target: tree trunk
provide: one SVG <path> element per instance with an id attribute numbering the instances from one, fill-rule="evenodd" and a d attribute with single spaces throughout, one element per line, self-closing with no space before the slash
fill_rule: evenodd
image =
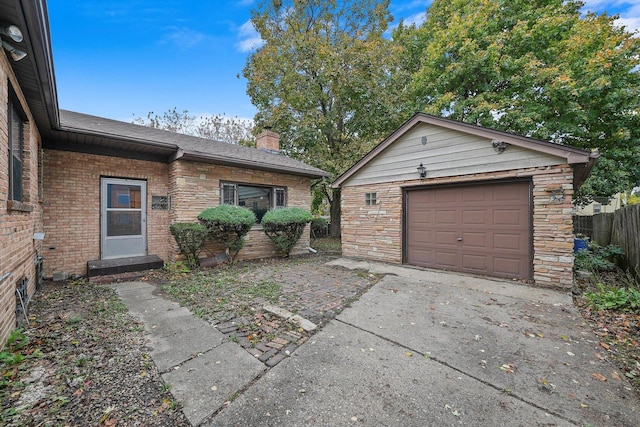
<path id="1" fill-rule="evenodd" d="M 333 196 L 331 200 L 330 207 L 330 237 L 335 238 L 340 238 L 341 232 L 341 228 L 340 224 L 341 220 L 341 189 L 337 188 L 332 190 Z"/>

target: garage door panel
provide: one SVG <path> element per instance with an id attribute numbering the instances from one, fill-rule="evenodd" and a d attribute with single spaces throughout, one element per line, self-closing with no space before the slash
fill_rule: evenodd
<path id="1" fill-rule="evenodd" d="M 461 244 L 465 247 L 471 249 L 471 248 L 480 249 L 486 248 L 486 247 L 491 245 L 489 234 L 485 232 L 463 232 L 462 235 L 462 239 Z"/>
<path id="2" fill-rule="evenodd" d="M 407 204 L 405 244 L 406 262 L 416 265 L 512 278 L 530 278 L 532 269 L 531 252 L 531 241 L 530 182 L 503 182 L 453 187 L 438 187 L 407 192 Z"/>
<path id="3" fill-rule="evenodd" d="M 527 212 L 522 209 L 495 209 L 493 212 L 493 223 L 501 226 L 510 225 L 515 225 L 519 226 L 523 228 L 528 228 L 528 226 L 523 226 L 523 218 L 527 216 Z"/>
<path id="4" fill-rule="evenodd" d="M 444 231 L 435 231 L 435 239 L 434 243 L 440 246 L 446 247 L 447 246 L 451 246 L 455 247 L 457 240 L 457 233 L 450 230 Z"/>
<path id="5" fill-rule="evenodd" d="M 435 219 L 434 217 L 435 224 L 455 224 L 456 220 L 456 210 L 443 210 L 439 209 L 435 211 Z"/>
<path id="6" fill-rule="evenodd" d="M 487 256 L 480 254 L 466 254 L 462 256 L 462 271 L 473 273 L 477 273 L 484 274 L 487 270 Z"/>
<path id="7" fill-rule="evenodd" d="M 472 210 L 462 211 L 462 225 L 487 225 L 487 217 L 485 209 L 474 209 Z"/>
<path id="8" fill-rule="evenodd" d="M 457 255 L 456 251 L 447 251 L 439 250 L 435 252 L 435 264 L 437 268 L 448 269 L 454 270 L 457 269 L 457 263 L 456 261 Z"/>
<path id="9" fill-rule="evenodd" d="M 446 191 L 452 189 L 444 189 L 444 191 L 440 191 L 436 193 L 433 194 L 433 202 L 438 203 L 455 203 L 457 199 L 457 193 L 454 191 Z"/>
<path id="10" fill-rule="evenodd" d="M 492 275 L 500 277 L 509 277 L 507 278 L 517 277 L 523 266 L 521 261 L 516 259 L 496 256 L 493 260 L 493 271 Z"/>
<path id="11" fill-rule="evenodd" d="M 522 233 L 515 234 L 495 233 L 494 236 L 494 246 L 493 244 L 495 250 L 508 250 L 515 251 L 519 250 L 522 246 Z"/>

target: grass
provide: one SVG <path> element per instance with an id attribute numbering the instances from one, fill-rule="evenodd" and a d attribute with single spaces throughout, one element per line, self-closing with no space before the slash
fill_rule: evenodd
<path id="1" fill-rule="evenodd" d="M 163 290 L 182 303 L 193 307 L 196 315 L 206 319 L 218 319 L 230 316 L 236 317 L 240 314 L 247 312 L 258 302 L 266 302 L 275 303 L 281 298 L 283 294 L 281 285 L 272 281 L 240 282 L 237 270 L 233 267 L 225 267 L 214 270 L 203 270 L 188 276 L 182 276 L 172 280 L 167 284 L 163 286 Z"/>
<path id="2" fill-rule="evenodd" d="M 334 238 L 327 237 L 321 238 L 313 239 L 310 246 L 314 249 L 323 254 L 340 255 L 342 254 L 341 242 L 339 238 Z"/>

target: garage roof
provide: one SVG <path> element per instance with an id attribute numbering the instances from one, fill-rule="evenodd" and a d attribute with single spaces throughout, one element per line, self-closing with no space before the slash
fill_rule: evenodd
<path id="1" fill-rule="evenodd" d="M 373 159 L 414 127 L 420 124 L 429 124 L 456 131 L 503 142 L 535 151 L 563 158 L 574 167 L 574 185 L 577 189 L 587 178 L 596 160 L 601 154 L 595 152 L 591 152 L 564 145 L 553 143 L 506 132 L 422 113 L 417 113 L 408 120 L 332 183 L 332 188 L 339 188 Z"/>

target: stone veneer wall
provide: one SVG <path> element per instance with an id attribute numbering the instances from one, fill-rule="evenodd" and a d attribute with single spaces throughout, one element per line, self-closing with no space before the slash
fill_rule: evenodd
<path id="1" fill-rule="evenodd" d="M 46 149 L 44 155 L 44 188 L 45 194 L 44 219 L 46 236 L 44 242 L 45 276 L 50 277 L 55 273 L 67 273 L 75 275 L 87 275 L 87 261 L 100 259 L 100 177 L 124 178 L 147 181 L 147 246 L 149 254 L 155 254 L 165 261 L 168 259 L 169 223 L 169 210 L 151 210 L 151 199 L 153 195 L 168 196 L 167 174 L 169 165 L 162 163 Z"/>
<path id="2" fill-rule="evenodd" d="M 183 222 L 196 222 L 199 214 L 207 208 L 216 206 L 220 204 L 220 182 L 225 181 L 258 185 L 286 187 L 287 191 L 287 205 L 291 207 L 310 208 L 311 199 L 309 178 L 294 175 L 197 162 L 175 161 L 169 165 L 169 191 L 171 196 L 170 223 Z M 248 234 L 245 246 L 238 254 L 237 259 L 254 259 L 278 256 L 273 245 L 260 226 L 256 225 Z M 309 243 L 309 226 L 306 230 L 292 253 L 296 254 L 305 253 Z M 180 259 L 178 248 L 173 238 L 171 238 L 169 259 L 173 261 Z M 207 248 L 210 252 L 202 252 L 201 257 L 211 256 L 211 254 L 225 252 L 221 246 L 208 244 Z"/>
<path id="3" fill-rule="evenodd" d="M 568 164 L 547 167 L 533 168 L 441 178 L 373 184 L 349 187 L 347 182 L 342 191 L 342 246 L 343 256 L 369 259 L 393 263 L 402 263 L 403 237 L 403 188 L 422 186 L 427 189 L 429 185 L 460 183 L 466 183 L 514 178 L 531 177 L 533 184 L 533 278 L 537 286 L 567 288 L 572 286 L 573 248 L 572 212 L 573 179 L 572 169 Z M 564 200 L 560 203 L 551 203 L 551 190 L 561 188 L 564 192 Z M 377 204 L 373 206 L 364 206 L 365 193 L 377 192 Z"/>
<path id="4" fill-rule="evenodd" d="M 4 106 L 0 110 L 0 349 L 4 344 L 7 338 L 16 325 L 16 284 L 24 278 L 28 278 L 28 291 L 29 299 L 34 294 L 36 286 L 36 259 L 42 252 L 42 242 L 33 239 L 34 233 L 43 231 L 42 220 L 42 198 L 40 169 L 41 139 L 39 132 L 5 54 L 0 54 L 0 105 Z M 8 115 L 9 85 L 12 87 L 27 117 L 23 124 L 24 128 L 23 141 L 23 202 L 18 204 L 8 200 L 9 189 L 8 160 Z"/>

